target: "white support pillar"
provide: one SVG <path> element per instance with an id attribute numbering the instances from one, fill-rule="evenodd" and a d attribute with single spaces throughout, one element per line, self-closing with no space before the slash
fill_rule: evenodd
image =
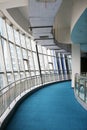
<path id="1" fill-rule="evenodd" d="M 76 87 L 73 85 L 75 85 L 75 81 L 74 78 L 75 80 L 75 75 L 76 73 L 80 74 L 80 57 L 81 59 L 80 54 L 80 44 L 76 45 L 78 44 L 72 44 L 72 87 Z"/>

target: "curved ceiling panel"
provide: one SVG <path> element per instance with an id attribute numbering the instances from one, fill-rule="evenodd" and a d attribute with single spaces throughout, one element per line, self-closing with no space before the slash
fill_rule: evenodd
<path id="1" fill-rule="evenodd" d="M 71 34 L 71 38 L 74 44 L 83 44 L 87 44 L 87 9 L 85 9 L 85 10 L 80 17 L 74 27 Z M 82 46 L 83 45 L 81 45 L 81 46 Z"/>
<path id="2" fill-rule="evenodd" d="M 80 44 L 81 51 L 87 52 L 87 8 L 86 8 L 78 20 L 73 29 L 71 34 L 71 38 L 74 44 Z"/>

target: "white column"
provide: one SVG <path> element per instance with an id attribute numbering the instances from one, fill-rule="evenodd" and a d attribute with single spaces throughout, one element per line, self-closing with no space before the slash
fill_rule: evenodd
<path id="1" fill-rule="evenodd" d="M 72 87 L 75 87 L 75 75 L 76 73 L 80 74 L 80 45 L 78 44 L 79 45 L 75 44 L 72 44 Z"/>

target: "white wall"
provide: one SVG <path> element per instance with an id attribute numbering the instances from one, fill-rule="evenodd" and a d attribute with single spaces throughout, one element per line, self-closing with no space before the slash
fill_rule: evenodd
<path id="1" fill-rule="evenodd" d="M 76 86 L 75 85 L 75 79 L 74 81 L 75 75 L 76 73 L 80 74 L 80 45 L 78 44 L 72 44 L 72 87 Z"/>

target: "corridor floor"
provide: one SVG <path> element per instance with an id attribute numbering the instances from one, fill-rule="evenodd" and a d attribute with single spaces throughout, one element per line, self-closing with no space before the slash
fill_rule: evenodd
<path id="1" fill-rule="evenodd" d="M 7 130 L 87 130 L 87 111 L 82 108 L 79 103 L 75 99 L 73 90 L 71 87 L 71 82 L 61 82 L 63 83 L 59 83 L 51 85 L 42 89 L 41 89 L 30 96 L 25 100 L 23 102 L 18 108 L 13 117 L 9 123 L 6 129 Z"/>

